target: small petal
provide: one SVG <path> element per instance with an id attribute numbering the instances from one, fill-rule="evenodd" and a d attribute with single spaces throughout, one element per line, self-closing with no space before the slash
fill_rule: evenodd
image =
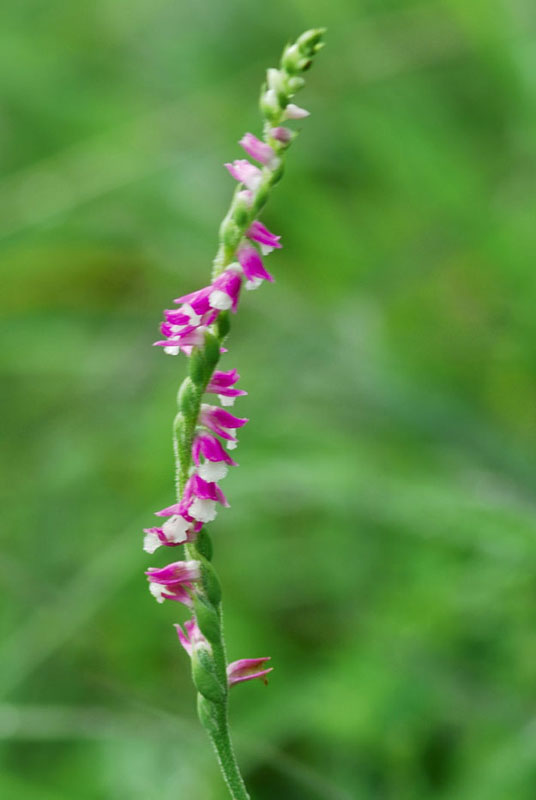
<path id="1" fill-rule="evenodd" d="M 184 631 L 179 624 L 174 624 L 180 643 L 191 658 L 194 649 L 202 648 L 211 650 L 211 646 L 201 632 L 195 619 L 185 621 L 184 626 Z"/>
<path id="2" fill-rule="evenodd" d="M 274 669 L 272 667 L 265 669 L 262 668 L 265 663 L 270 660 L 270 657 L 261 657 L 263 658 L 243 659 L 230 663 L 227 668 L 227 672 L 229 687 L 241 682 L 258 678 L 262 679 L 266 686 L 267 683 L 266 675 Z"/>
<path id="3" fill-rule="evenodd" d="M 150 568 L 145 573 L 149 582 L 149 589 L 158 602 L 162 602 L 165 598 L 191 605 L 191 599 L 189 591 L 191 584 L 199 579 L 201 575 L 199 561 L 178 561 L 160 569 L 156 568 Z"/>
<path id="4" fill-rule="evenodd" d="M 249 156 L 274 170 L 279 165 L 280 161 L 272 147 L 259 139 L 251 133 L 246 133 L 239 142 Z"/>
<path id="5" fill-rule="evenodd" d="M 282 247 L 279 241 L 281 237 L 272 233 L 260 221 L 256 220 L 250 225 L 246 235 L 251 239 L 262 245 L 265 245 L 273 249 Z"/>
<path id="6" fill-rule="evenodd" d="M 145 535 L 143 545 L 143 550 L 149 554 L 153 554 L 162 544 L 160 537 L 158 534 L 159 528 L 154 528 L 152 529 L 144 529 Z"/>
<path id="7" fill-rule="evenodd" d="M 290 142 L 294 137 L 297 134 L 289 129 L 282 126 L 271 128 L 270 135 L 279 142 L 286 143 Z"/>
<path id="8" fill-rule="evenodd" d="M 214 521 L 217 515 L 217 508 L 215 500 L 195 498 L 191 504 L 189 510 L 193 517 L 200 522 L 207 523 Z"/>
<path id="9" fill-rule="evenodd" d="M 260 169 L 253 165 L 246 159 L 238 159 L 231 163 L 225 163 L 224 165 L 235 179 L 245 185 L 247 189 L 253 192 L 257 190 L 262 179 L 262 173 Z"/>
<path id="10" fill-rule="evenodd" d="M 156 346 L 162 346 L 166 348 L 173 347 L 178 347 L 185 352 L 188 346 L 192 347 L 204 345 L 204 334 L 206 329 L 203 325 L 193 330 L 187 330 L 186 332 L 176 333 L 169 331 L 170 338 L 165 340 L 158 341 L 153 344 Z M 162 327 L 165 336 L 168 330 L 167 323 L 163 323 Z"/>
<path id="11" fill-rule="evenodd" d="M 247 281 L 251 281 L 257 278 L 273 282 L 274 278 L 264 267 L 261 257 L 255 247 L 245 244 L 240 247 L 237 254 L 239 262 L 245 274 Z"/>
<path id="12" fill-rule="evenodd" d="M 227 372 L 219 371 L 214 372 L 205 391 L 208 393 L 213 393 L 230 398 L 234 398 L 247 395 L 247 391 L 233 388 L 233 384 L 237 382 L 240 377 L 235 369 Z"/>
<path id="13" fill-rule="evenodd" d="M 219 310 L 227 310 L 231 308 L 236 313 L 238 303 L 242 279 L 239 264 L 231 265 L 220 275 L 215 279 L 212 285 L 209 300 L 211 306 Z"/>
<path id="14" fill-rule="evenodd" d="M 194 292 L 175 299 L 174 302 L 179 303 L 186 304 L 193 309 L 194 313 L 201 316 L 211 309 L 208 300 L 211 289 L 210 285 Z M 184 314 L 184 306 L 182 312 Z"/>
<path id="15" fill-rule="evenodd" d="M 163 524 L 162 529 L 167 541 L 177 544 L 183 543 L 187 541 L 191 530 L 191 523 L 178 514 L 171 517 Z"/>
<path id="16" fill-rule="evenodd" d="M 310 112 L 290 102 L 286 107 L 284 113 L 285 119 L 290 119 L 295 120 L 304 118 L 310 115 Z"/>
<path id="17" fill-rule="evenodd" d="M 221 480 L 226 477 L 228 471 L 228 467 L 223 461 L 217 462 L 212 462 L 208 461 L 198 467 L 197 472 L 202 479 L 208 482 L 216 482 Z"/>
<path id="18" fill-rule="evenodd" d="M 230 429 L 240 428 L 249 421 L 247 418 L 240 418 L 236 417 L 229 412 L 219 407 L 206 404 L 202 404 L 199 419 L 201 424 L 209 428 L 215 433 L 225 439 L 230 440 L 234 440 L 235 436 L 230 433 Z"/>
<path id="19" fill-rule="evenodd" d="M 195 438 L 192 449 L 192 454 L 194 462 L 198 467 L 200 463 L 200 456 L 203 456 L 206 460 L 214 462 L 224 461 L 227 465 L 237 466 L 236 462 L 229 456 L 223 448 L 219 440 L 213 435 L 203 431 L 198 433 Z"/>

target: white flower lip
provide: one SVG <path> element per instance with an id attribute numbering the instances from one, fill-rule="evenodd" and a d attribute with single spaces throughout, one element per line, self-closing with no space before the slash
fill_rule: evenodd
<path id="1" fill-rule="evenodd" d="M 212 462 L 208 461 L 199 466 L 197 470 L 199 476 L 204 480 L 208 482 L 216 482 L 221 480 L 228 474 L 228 466 L 223 462 Z"/>
<path id="2" fill-rule="evenodd" d="M 164 593 L 166 587 L 159 584 L 155 582 L 149 582 L 149 589 L 150 593 L 154 596 L 158 603 L 163 603 L 165 599 L 163 596 L 163 591 Z"/>
<path id="3" fill-rule="evenodd" d="M 218 310 L 227 310 L 231 308 L 232 304 L 232 298 L 227 294 L 219 289 L 215 289 L 209 296 L 209 302 L 212 307 Z"/>
<path id="4" fill-rule="evenodd" d="M 181 543 L 187 540 L 187 535 L 190 523 L 181 516 L 179 515 L 173 515 L 163 524 L 162 529 L 168 541 L 175 543 Z"/>
<path id="5" fill-rule="evenodd" d="M 215 500 L 195 498 L 189 509 L 189 514 L 195 519 L 200 522 L 207 523 L 213 521 L 216 517 L 217 513 Z"/>

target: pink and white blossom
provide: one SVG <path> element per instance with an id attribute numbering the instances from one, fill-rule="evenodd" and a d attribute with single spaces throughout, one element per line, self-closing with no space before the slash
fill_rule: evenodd
<path id="1" fill-rule="evenodd" d="M 195 328 L 201 324 L 206 324 L 203 320 L 204 312 L 201 314 L 197 313 L 191 305 L 185 303 L 178 309 L 164 309 L 164 315 L 167 322 L 173 325 Z"/>
<path id="2" fill-rule="evenodd" d="M 274 234 L 259 221 L 255 219 L 250 226 L 246 234 L 248 238 L 257 242 L 260 244 L 263 254 L 266 255 L 274 249 L 282 247 L 280 240 L 281 236 Z"/>
<path id="3" fill-rule="evenodd" d="M 273 282 L 274 278 L 264 267 L 261 256 L 254 246 L 244 244 L 239 247 L 237 254 L 239 262 L 242 268 L 247 281 L 246 284 L 246 289 L 256 289 L 265 280 Z"/>
<path id="4" fill-rule="evenodd" d="M 176 546 L 191 540 L 194 532 L 192 524 L 188 522 L 180 515 L 171 516 L 161 527 L 153 527 L 143 529 L 145 534 L 143 546 L 144 551 L 153 554 L 161 545 L 168 546 Z"/>
<path id="5" fill-rule="evenodd" d="M 201 578 L 200 561 L 178 561 L 161 568 L 149 568 L 146 573 L 149 583 L 149 589 L 158 602 L 162 603 L 165 598 L 191 605 L 191 596 L 192 584 Z"/>
<path id="6" fill-rule="evenodd" d="M 209 296 L 209 302 L 212 308 L 219 310 L 217 311 L 230 309 L 236 313 L 241 285 L 242 280 L 238 264 L 229 267 L 214 280 L 211 286 L 211 292 Z"/>
<path id="7" fill-rule="evenodd" d="M 218 481 L 222 479 L 226 476 L 228 470 L 228 466 L 238 466 L 232 458 L 223 448 L 219 440 L 214 436 L 206 432 L 200 431 L 195 436 L 192 448 L 192 457 L 197 469 L 198 475 L 205 480 L 210 481 Z"/>
<path id="8" fill-rule="evenodd" d="M 193 312 L 201 316 L 211 309 L 209 298 L 211 290 L 211 286 L 207 286 L 188 294 L 187 294 L 175 299 L 173 302 L 186 304 L 193 309 Z"/>
<path id="9" fill-rule="evenodd" d="M 217 512 L 216 508 L 217 502 L 228 508 L 229 504 L 224 494 L 218 485 L 213 481 L 208 481 L 204 479 L 198 474 L 194 473 L 188 480 L 185 487 L 180 505 L 182 509 L 199 522 L 206 523 L 213 521 L 216 517 Z"/>
<path id="10" fill-rule="evenodd" d="M 293 139 L 295 135 L 294 131 L 282 126 L 278 126 L 270 129 L 270 135 L 276 140 L 283 143 L 288 143 Z"/>
<path id="11" fill-rule="evenodd" d="M 228 685 L 232 686 L 238 683 L 259 678 L 267 685 L 266 675 L 274 670 L 272 666 L 264 670 L 263 665 L 270 660 L 270 657 L 260 657 L 262 658 L 243 659 L 230 663 L 227 668 Z"/>
<path id="12" fill-rule="evenodd" d="M 272 169 L 274 169 L 279 165 L 280 161 L 272 147 L 255 136 L 250 133 L 246 133 L 239 142 L 249 156 Z"/>
<path id="13" fill-rule="evenodd" d="M 284 118 L 291 120 L 301 119 L 306 117 L 310 115 L 310 112 L 290 102 L 286 107 L 284 113 Z"/>
<path id="14" fill-rule="evenodd" d="M 234 383 L 238 381 L 240 377 L 236 370 L 234 369 L 226 372 L 220 371 L 214 372 L 206 388 L 206 393 L 211 393 L 218 394 L 219 399 L 223 406 L 230 406 L 234 404 L 236 397 L 247 395 L 247 391 L 239 389 L 233 388 Z"/>
<path id="15" fill-rule="evenodd" d="M 208 428 L 221 437 L 231 442 L 237 442 L 233 430 L 243 427 L 249 420 L 248 418 L 239 418 L 227 411 L 217 406 L 202 403 L 199 418 L 200 424 Z"/>
<path id="16" fill-rule="evenodd" d="M 184 622 L 184 631 L 180 624 L 174 624 L 180 643 L 191 658 L 195 649 L 202 648 L 211 650 L 211 646 L 201 632 L 195 619 L 191 619 Z"/>
<path id="17" fill-rule="evenodd" d="M 164 335 L 170 336 L 165 340 L 161 340 L 154 343 L 154 346 L 162 346 L 167 353 L 175 355 L 182 351 L 189 355 L 192 347 L 204 345 L 204 336 L 206 329 L 203 325 L 193 329 L 190 328 L 186 330 L 173 331 L 172 327 L 168 327 L 168 323 L 162 323 L 161 328 Z"/>
<path id="18" fill-rule="evenodd" d="M 258 188 L 262 179 L 262 173 L 260 169 L 252 164 L 246 159 L 238 159 L 230 163 L 225 163 L 224 165 L 235 179 L 246 186 L 248 190 L 255 192 Z"/>

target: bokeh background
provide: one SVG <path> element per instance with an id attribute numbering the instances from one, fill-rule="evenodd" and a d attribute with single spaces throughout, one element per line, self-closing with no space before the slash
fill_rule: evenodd
<path id="1" fill-rule="evenodd" d="M 283 43 L 308 27 L 327 25 L 327 43 L 297 101 L 311 110 L 263 219 L 284 237 L 285 248 L 268 260 L 278 282 L 245 296 L 223 365 L 238 368 L 249 395 L 237 409 L 252 419 L 240 438 L 239 468 L 225 480 L 231 506 L 212 527 L 224 595 L 230 658 L 272 654 L 276 668 L 268 689 L 256 682 L 233 689 L 232 717 L 239 757 L 255 800 L 414 800 L 523 800 L 536 797 L 535 236 L 535 7 L 529 0 L 414 2 L 407 0 L 275 0 L 267 6 L 242 0 L 103 0 L 75 3 L 9 0 L 1 12 L 0 226 L 2 305 L 3 543 L 0 569 L 3 603 L 0 669 L 0 795 L 7 800 L 222 800 L 227 796 L 208 744 L 197 722 L 188 663 L 170 624 L 186 616 L 177 604 L 156 605 L 147 592 L 143 569 L 166 562 L 169 552 L 148 556 L 141 551 L 142 529 L 174 495 L 170 427 L 185 363 L 152 348 L 163 306 L 205 282 L 233 184 L 221 163 L 240 156 L 239 136 L 259 129 L 256 102 L 264 68 L 276 65 Z"/>

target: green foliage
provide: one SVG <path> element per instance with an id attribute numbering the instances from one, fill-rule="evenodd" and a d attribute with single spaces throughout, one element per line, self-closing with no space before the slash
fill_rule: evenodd
<path id="1" fill-rule="evenodd" d="M 533 800 L 536 765 L 533 737 L 535 537 L 535 471 L 534 90 L 531 50 L 536 21 L 524 2 L 275 2 L 268 13 L 244 2 L 175 3 L 117 0 L 81 5 L 7 2 L 0 31 L 3 105 L 0 225 L 4 319 L 1 351 L 4 453 L 2 570 L 3 614 L 0 796 L 25 800 L 148 800 L 224 800 L 225 791 L 197 718 L 188 661 L 170 624 L 185 618 L 177 603 L 156 608 L 144 584 L 143 569 L 170 561 L 170 549 L 150 557 L 141 551 L 141 528 L 151 525 L 152 512 L 174 501 L 170 422 L 187 362 L 153 349 L 162 307 L 205 282 L 216 247 L 218 226 L 235 186 L 221 164 L 242 155 L 236 142 L 247 129 L 258 133 L 254 96 L 265 68 L 276 63 L 282 43 L 313 24 L 328 27 L 321 63 L 298 101 L 312 113 L 263 218 L 285 243 L 266 263 L 278 282 L 244 296 L 220 365 L 238 369 L 248 397 L 237 401 L 237 413 L 250 417 L 224 488 L 232 505 L 210 526 L 224 598 L 229 658 L 273 656 L 269 688 L 252 682 L 231 690 L 231 711 L 240 761 L 255 800 L 318 798 L 329 800 Z"/>

